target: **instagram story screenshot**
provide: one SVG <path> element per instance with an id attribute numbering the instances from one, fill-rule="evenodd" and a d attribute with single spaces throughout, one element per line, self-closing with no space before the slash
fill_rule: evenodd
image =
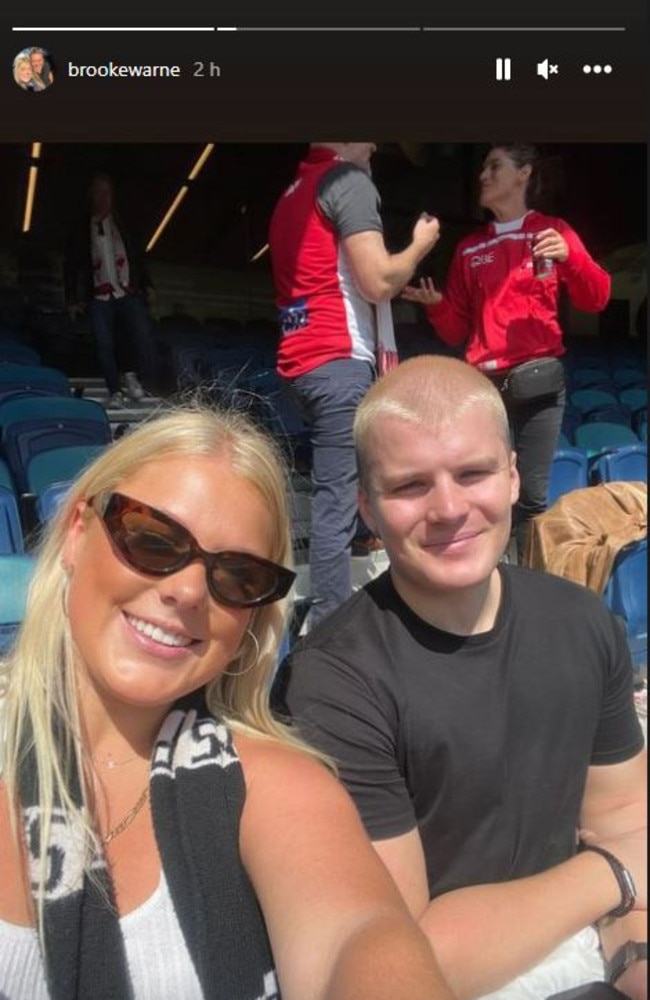
<path id="1" fill-rule="evenodd" d="M 0 29 L 0 1000 L 647 1000 L 646 848 L 647 564 L 648 0 L 325 2 L 240 0 L 93 4 L 3 0 Z"/>

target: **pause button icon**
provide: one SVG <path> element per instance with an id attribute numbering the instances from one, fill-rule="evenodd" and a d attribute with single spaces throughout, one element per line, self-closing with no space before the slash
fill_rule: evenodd
<path id="1" fill-rule="evenodd" d="M 496 58 L 496 68 L 495 73 L 497 81 L 509 81 L 511 78 L 511 58 Z"/>

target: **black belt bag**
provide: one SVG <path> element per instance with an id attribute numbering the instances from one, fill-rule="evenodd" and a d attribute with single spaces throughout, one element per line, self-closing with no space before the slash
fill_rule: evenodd
<path id="1" fill-rule="evenodd" d="M 545 357 L 528 361 L 514 367 L 507 372 L 501 386 L 501 391 L 506 402 L 512 404 L 520 404 L 548 396 L 554 396 L 563 389 L 565 384 L 564 368 L 561 362 L 556 358 Z"/>

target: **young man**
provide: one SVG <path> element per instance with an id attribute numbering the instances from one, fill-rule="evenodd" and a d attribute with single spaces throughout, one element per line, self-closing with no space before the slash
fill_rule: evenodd
<path id="1" fill-rule="evenodd" d="M 409 360 L 375 384 L 360 404 L 355 423 L 362 515 L 386 546 L 391 569 L 358 593 L 296 647 L 285 666 L 278 695 L 306 738 L 334 758 L 378 851 L 430 939 L 444 974 L 459 999 L 496 995 L 501 1000 L 537 1000 L 606 975 L 595 925 L 616 986 L 636 998 L 645 997 L 645 751 L 632 697 L 632 672 L 623 632 L 597 595 L 560 578 L 499 563 L 510 534 L 511 509 L 520 486 L 501 395 L 485 376 L 463 362 L 438 356 Z"/>
<path id="2" fill-rule="evenodd" d="M 286 379 L 310 426 L 313 458 L 312 478 L 313 490 L 310 543 L 311 625 L 324 618 L 352 593 L 350 555 L 357 522 L 357 487 L 352 428 L 356 407 L 374 378 L 377 359 L 385 360 L 386 341 L 394 350 L 390 302 L 410 279 L 417 265 L 438 240 L 439 221 L 423 214 L 415 223 L 409 247 L 393 255 L 385 248 L 378 193 L 370 177 L 370 159 L 375 150 L 374 143 L 334 142 L 313 143 L 294 180 L 277 203 L 270 225 L 269 243 L 282 335 L 278 356 L 278 373 Z"/>

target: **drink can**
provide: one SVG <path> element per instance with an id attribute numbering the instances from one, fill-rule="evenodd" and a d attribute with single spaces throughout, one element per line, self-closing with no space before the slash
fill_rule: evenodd
<path id="1" fill-rule="evenodd" d="M 536 278 L 541 279 L 546 279 L 553 273 L 554 267 L 553 259 L 548 257 L 537 257 L 533 255 L 532 258 L 533 273 Z M 533 250 L 538 238 L 536 234 L 531 241 Z"/>
<path id="2" fill-rule="evenodd" d="M 536 278 L 541 279 L 546 279 L 553 273 L 554 267 L 554 262 L 552 258 L 546 257 L 533 257 L 533 273 Z"/>

